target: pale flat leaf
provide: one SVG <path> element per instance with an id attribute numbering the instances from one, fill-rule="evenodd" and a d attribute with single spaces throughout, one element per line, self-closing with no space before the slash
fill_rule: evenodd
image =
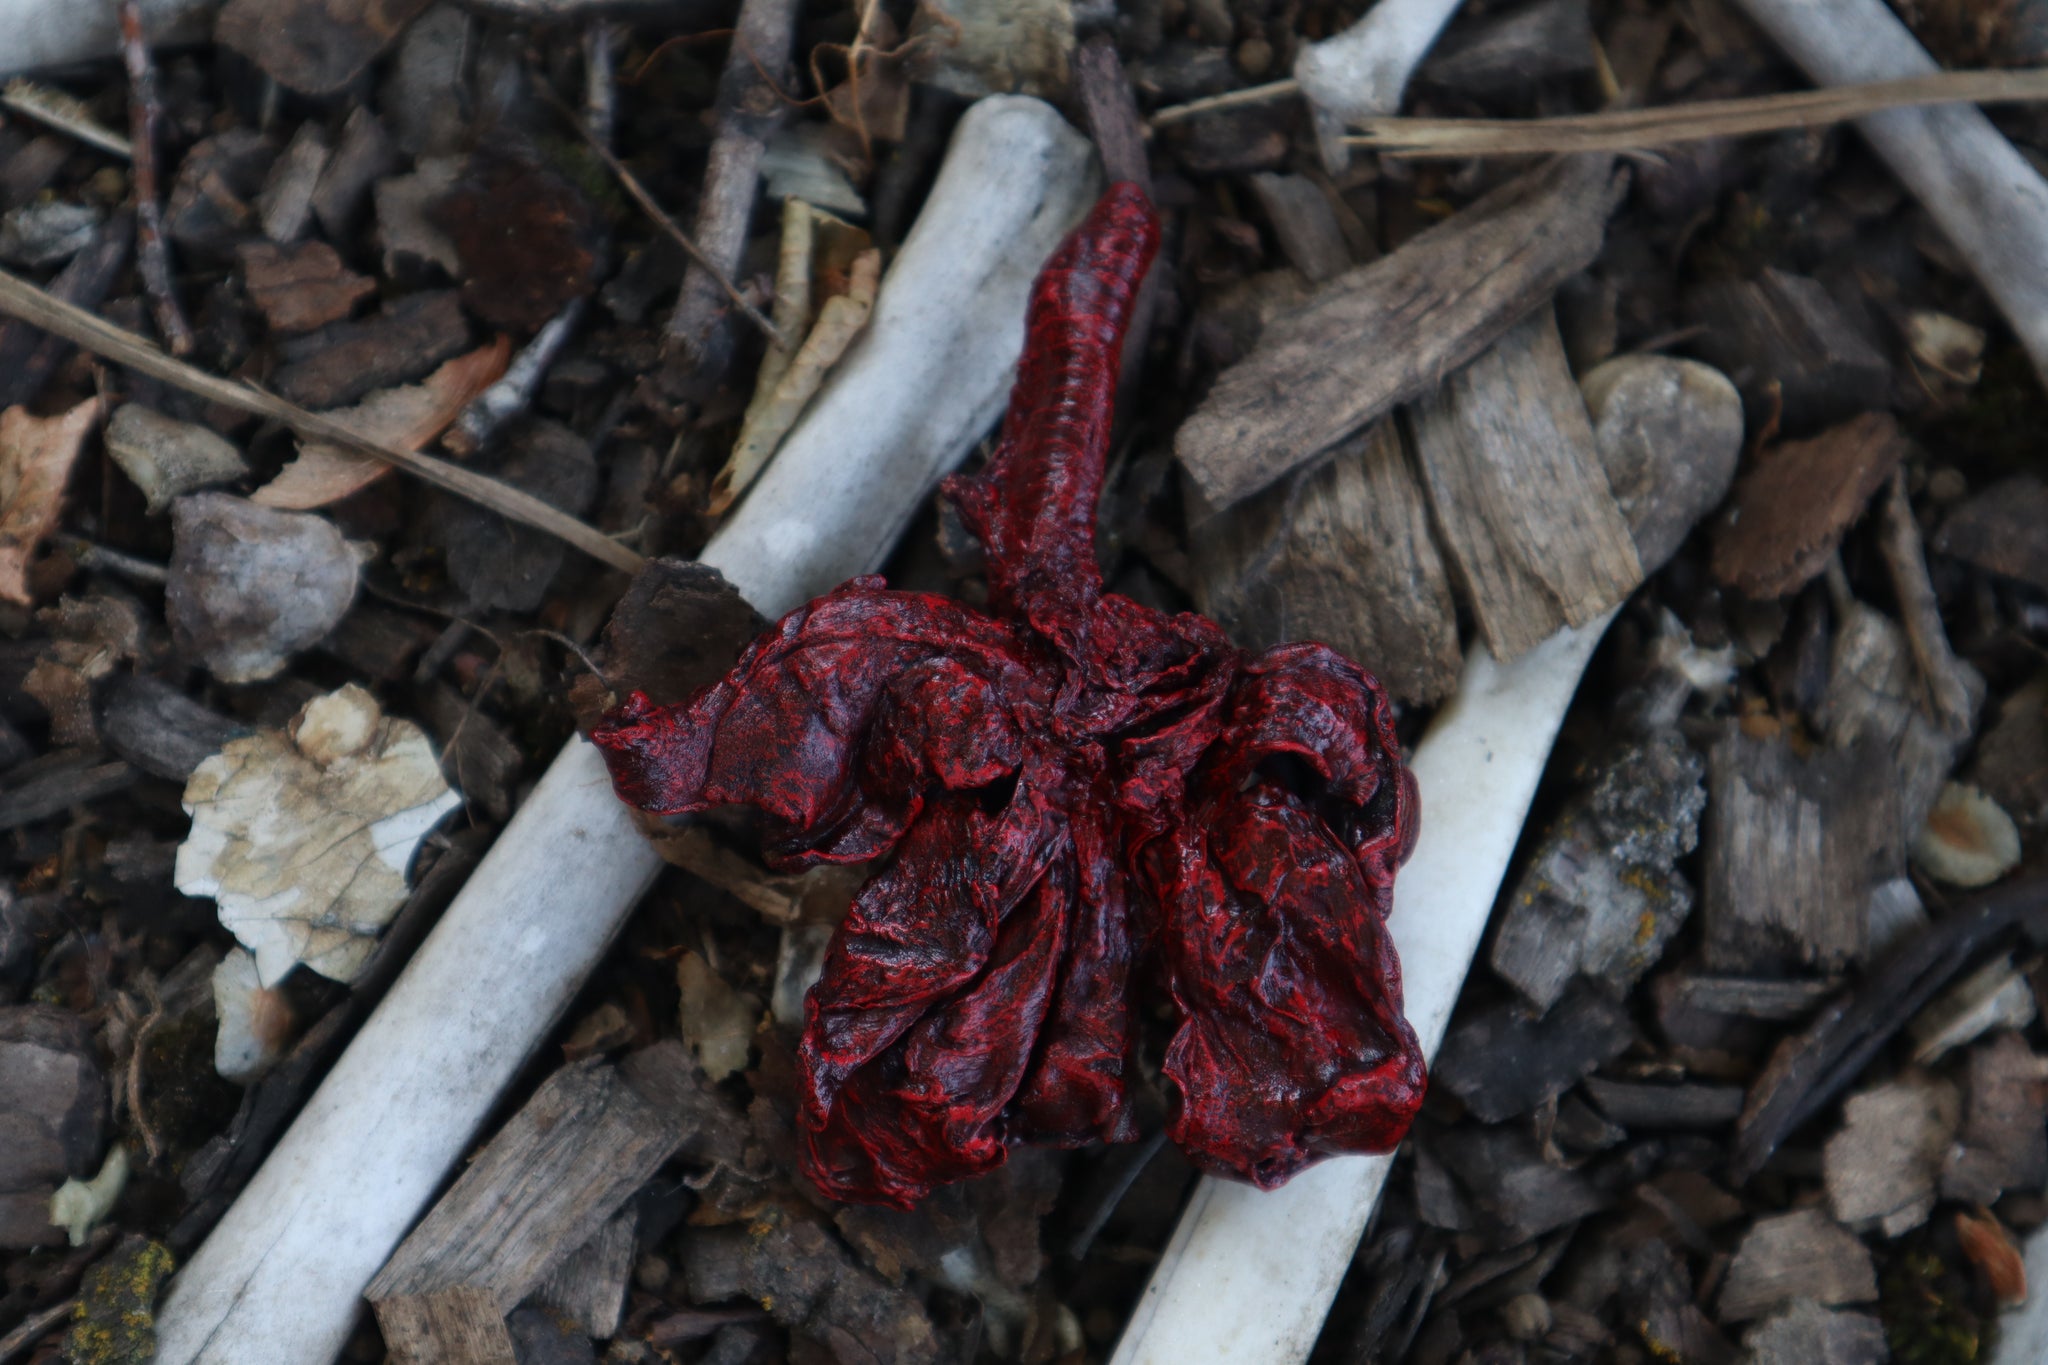
<path id="1" fill-rule="evenodd" d="M 51 418 L 36 418 L 22 405 L 0 412 L 0 597 L 27 606 L 31 601 L 27 581 L 29 562 L 40 542 L 56 528 L 62 495 L 71 470 L 85 440 L 98 421 L 101 403 L 95 397 Z"/>
<path id="2" fill-rule="evenodd" d="M 368 691 L 352 684 L 309 702 L 286 731 L 266 731 L 231 742 L 195 770 L 183 795 L 193 830 L 178 851 L 174 879 L 182 893 L 216 899 L 221 922 L 254 954 L 260 986 L 272 987 L 299 962 L 334 980 L 350 982 L 365 965 L 381 931 L 407 897 L 406 873 L 417 847 L 460 798 L 447 784 L 425 734 L 410 722 L 385 717 Z"/>
<path id="3" fill-rule="evenodd" d="M 503 375 L 510 356 L 510 338 L 500 335 L 494 342 L 448 361 L 419 383 L 376 392 L 351 407 L 325 413 L 367 439 L 406 451 L 417 451 L 438 436 L 469 403 Z M 391 472 L 391 464 L 325 443 L 309 441 L 300 444 L 298 457 L 251 497 L 254 502 L 275 508 L 303 510 L 324 506 L 358 491 Z"/>

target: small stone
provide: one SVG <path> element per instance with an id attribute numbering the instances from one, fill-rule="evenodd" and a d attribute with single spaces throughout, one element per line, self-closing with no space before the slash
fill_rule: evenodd
<path id="1" fill-rule="evenodd" d="M 1982 362 L 1987 336 L 1984 330 L 1933 310 L 1915 309 L 1907 315 L 1906 338 L 1913 360 L 1923 369 L 1942 379 L 1965 387 L 1975 385 L 1982 376 Z"/>
<path id="2" fill-rule="evenodd" d="M 1630 355 L 1608 360 L 1580 380 L 1599 451 L 1613 493 L 1634 532 L 1640 561 L 1647 572 L 1669 560 L 1699 518 L 1723 499 L 1733 479 L 1743 442 L 1744 417 L 1740 393 L 1721 372 L 1700 362 L 1658 355 Z"/>
<path id="3" fill-rule="evenodd" d="M 333 524 L 316 515 L 267 509 L 233 496 L 204 492 L 176 500 L 173 512 L 174 546 L 166 595 L 167 614 L 177 650 L 229 684 L 258 681 L 277 675 L 290 655 L 319 641 L 340 621 L 355 596 L 358 571 L 357 557 Z"/>
<path id="4" fill-rule="evenodd" d="M 1982 887 L 1997 881 L 2018 864 L 2021 854 L 2020 836 L 2011 817 L 1991 798 L 1975 787 L 1951 781 L 1943 786 L 1925 825 L 1911 847 L 1914 859 L 1932 878 L 1962 887 Z"/>
<path id="5" fill-rule="evenodd" d="M 206 427 L 173 419 L 139 404 L 129 403 L 116 410 L 104 433 L 108 453 L 144 494 L 150 514 L 161 512 L 173 499 L 198 490 L 233 481 L 249 473 L 237 447 Z"/>
<path id="6" fill-rule="evenodd" d="M 1256 80 L 1264 77 L 1271 69 L 1275 54 L 1272 45 L 1263 38 L 1254 37 L 1246 40 L 1237 47 L 1234 58 L 1239 70 L 1249 78 Z"/>

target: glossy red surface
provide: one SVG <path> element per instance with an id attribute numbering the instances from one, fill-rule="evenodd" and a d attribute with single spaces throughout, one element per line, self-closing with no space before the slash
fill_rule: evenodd
<path id="1" fill-rule="evenodd" d="M 1052 257 L 1032 290 L 1025 355 L 997 451 L 981 475 L 949 479 L 945 491 L 989 550 L 990 611 L 857 578 L 789 615 L 748 648 L 729 676 L 677 707 L 657 708 L 637 693 L 594 730 L 622 798 L 646 810 L 680 814 L 738 802 L 764 813 L 776 866 L 883 859 L 837 933 L 806 1007 L 801 1125 L 805 1173 L 835 1198 L 908 1207 L 936 1185 L 992 1169 L 1014 1141 L 1068 1145 L 1133 1139 L 1137 973 L 1161 981 L 1179 1016 L 1161 1068 L 1175 1095 L 1169 1133 L 1200 1167 L 1274 1187 L 1322 1155 L 1390 1149 L 1404 1134 L 1424 1092 L 1425 1064 L 1401 1009 L 1400 968 L 1384 925 L 1396 870 L 1415 841 L 1418 793 L 1399 756 L 1389 703 L 1372 675 L 1321 645 L 1301 643 L 1247 656 L 1203 617 L 1162 613 L 1103 590 L 1093 540 L 1123 334 L 1160 231 L 1142 190 L 1118 183 Z"/>

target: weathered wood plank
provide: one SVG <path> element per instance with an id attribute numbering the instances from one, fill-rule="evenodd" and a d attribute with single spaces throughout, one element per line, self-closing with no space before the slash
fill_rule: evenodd
<path id="1" fill-rule="evenodd" d="M 1387 257 L 1334 277 L 1305 305 L 1268 327 L 1256 351 L 1225 372 L 1176 436 L 1176 453 L 1210 505 L 1223 508 L 1278 480 L 1473 358 L 1596 256 L 1604 239 L 1606 220 L 1627 184 L 1608 157 L 1562 158 L 1500 187 L 1449 220 L 1413 238 Z"/>
<path id="2" fill-rule="evenodd" d="M 1497 344 L 1412 407 L 1417 453 L 1437 526 L 1487 644 L 1498 659 L 1511 661 L 1565 625 L 1583 626 L 1624 599 L 1643 578 L 1632 533 L 1610 490 L 1580 390 L 1572 378 L 1551 308 L 1544 307 L 1509 330 Z"/>

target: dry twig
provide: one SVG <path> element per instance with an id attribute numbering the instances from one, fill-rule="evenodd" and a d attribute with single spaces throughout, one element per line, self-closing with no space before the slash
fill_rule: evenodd
<path id="1" fill-rule="evenodd" d="M 79 1301 L 73 1297 L 34 1313 L 27 1317 L 4 1337 L 0 1337 L 0 1365 L 8 1361 L 40 1340 L 61 1324 L 71 1318 Z"/>
<path id="2" fill-rule="evenodd" d="M 1887 109 L 1955 103 L 1988 103 L 2048 100 L 2048 69 L 1946 72 L 1934 75 L 1764 96 L 1532 120 L 1373 118 L 1357 120 L 1358 133 L 1345 141 L 1398 158 L 1459 157 L 1633 150 L 1717 138 L 1831 125 Z"/>
<path id="3" fill-rule="evenodd" d="M 93 119 L 83 102 L 61 91 L 23 79 L 10 81 L 0 95 L 0 106 L 61 132 L 81 142 L 124 159 L 132 158 L 132 146 L 129 140 L 103 127 Z"/>
<path id="4" fill-rule="evenodd" d="M 144 37 L 138 0 L 121 0 L 120 17 L 123 56 L 130 84 L 129 102 L 134 194 L 137 213 L 138 264 L 159 331 L 173 356 L 188 356 L 195 345 L 193 335 L 178 303 L 172 285 L 168 250 L 164 237 L 154 140 L 161 113 L 154 66 Z"/>
<path id="5" fill-rule="evenodd" d="M 384 461 L 512 520 L 548 533 L 604 563 L 631 573 L 643 566 L 644 557 L 532 495 L 456 465 L 368 440 L 332 418 L 305 410 L 274 395 L 213 375 L 168 356 L 145 340 L 5 272 L 0 272 L 0 310 L 104 357 L 209 400 L 283 424 L 303 438 L 322 441 Z"/>

